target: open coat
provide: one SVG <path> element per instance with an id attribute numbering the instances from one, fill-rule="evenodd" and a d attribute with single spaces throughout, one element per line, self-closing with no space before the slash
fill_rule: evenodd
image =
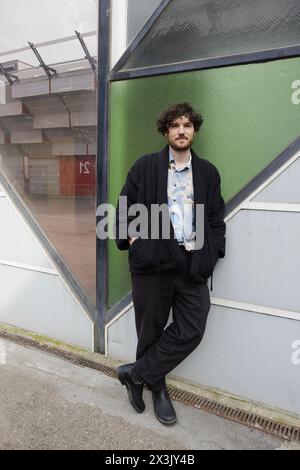
<path id="1" fill-rule="evenodd" d="M 213 164 L 199 157 L 191 149 L 194 193 L 194 204 L 204 204 L 204 242 L 202 248 L 192 252 L 192 258 L 190 268 L 190 274 L 206 281 L 211 276 L 218 258 L 225 257 L 225 238 L 224 203 L 220 189 L 220 177 L 218 171 Z M 168 166 L 169 162 L 169 148 L 167 145 L 161 152 L 144 155 L 135 161 L 129 171 L 120 195 L 127 196 L 127 208 L 136 203 L 145 204 L 150 214 L 151 204 L 168 204 L 167 191 Z M 116 228 L 116 246 L 121 250 L 129 249 L 129 270 L 134 273 L 142 273 L 162 270 L 176 267 L 180 262 L 184 261 L 184 255 L 179 247 L 170 218 L 168 222 L 170 226 L 170 239 L 162 239 L 160 226 L 159 239 L 139 238 L 129 245 L 128 236 L 120 238 L 119 234 L 120 218 L 118 201 L 115 220 Z M 127 215 L 128 224 L 135 218 Z M 149 217 L 149 235 L 151 229 Z M 200 229 L 196 227 L 196 232 Z"/>

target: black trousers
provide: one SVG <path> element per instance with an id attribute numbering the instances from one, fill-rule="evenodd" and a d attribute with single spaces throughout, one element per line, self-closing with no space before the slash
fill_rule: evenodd
<path id="1" fill-rule="evenodd" d="M 177 269 L 161 271 L 158 278 L 157 273 L 149 273 L 141 274 L 131 273 L 133 302 L 135 311 L 135 318 L 138 341 L 136 356 L 136 370 L 144 379 L 149 388 L 154 391 L 159 391 L 165 387 L 165 376 L 189 355 L 200 343 L 204 334 L 207 318 L 210 308 L 210 298 L 208 286 L 189 274 L 190 259 L 192 255 L 184 250 L 186 259 Z M 168 320 L 171 307 L 173 314 L 173 322 L 165 329 Z"/>

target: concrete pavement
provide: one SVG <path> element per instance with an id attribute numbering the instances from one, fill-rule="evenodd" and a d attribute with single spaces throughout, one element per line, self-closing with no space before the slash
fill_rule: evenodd
<path id="1" fill-rule="evenodd" d="M 210 414 L 174 401 L 179 423 L 171 427 L 162 426 L 154 417 L 151 395 L 147 389 L 144 393 L 146 408 L 143 414 L 137 414 L 128 402 L 126 390 L 117 380 L 90 369 L 78 366 L 49 354 L 25 347 L 0 338 L 0 449 L 68 449 L 145 450 L 221 449 L 299 449 L 300 446 Z"/>

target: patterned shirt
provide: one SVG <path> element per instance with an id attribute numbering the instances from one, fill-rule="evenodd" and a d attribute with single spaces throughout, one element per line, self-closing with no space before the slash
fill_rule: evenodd
<path id="1" fill-rule="evenodd" d="M 189 251 L 194 249 L 195 241 L 195 224 L 193 207 L 194 209 L 194 195 L 192 171 L 191 154 L 188 163 L 180 169 L 176 167 L 176 163 L 172 155 L 171 150 L 169 150 L 168 184 L 167 188 L 169 212 L 175 235 L 177 240 L 180 245 L 184 245 L 186 250 Z"/>

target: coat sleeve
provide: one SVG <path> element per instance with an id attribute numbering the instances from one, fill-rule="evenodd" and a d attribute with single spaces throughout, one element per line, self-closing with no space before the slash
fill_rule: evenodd
<path id="1" fill-rule="evenodd" d="M 128 226 L 130 222 L 134 219 L 134 216 L 128 217 L 128 208 L 133 204 L 137 203 L 139 186 L 140 176 L 139 168 L 136 162 L 128 172 L 126 180 L 118 198 L 115 217 L 115 239 L 118 249 L 123 250 L 129 249 L 128 232 Z M 126 196 L 126 200 L 125 211 L 123 210 L 120 211 L 120 196 Z M 120 226 L 126 227 L 126 236 L 120 234 Z"/>
<path id="2" fill-rule="evenodd" d="M 224 221 L 225 207 L 224 201 L 221 194 L 221 180 L 219 174 L 217 170 L 216 177 L 216 183 L 213 191 L 212 198 L 212 202 L 211 206 L 208 220 L 214 236 L 215 241 L 218 251 L 219 258 L 223 258 L 225 255 L 225 244 L 226 240 L 225 238 L 226 226 Z"/>

